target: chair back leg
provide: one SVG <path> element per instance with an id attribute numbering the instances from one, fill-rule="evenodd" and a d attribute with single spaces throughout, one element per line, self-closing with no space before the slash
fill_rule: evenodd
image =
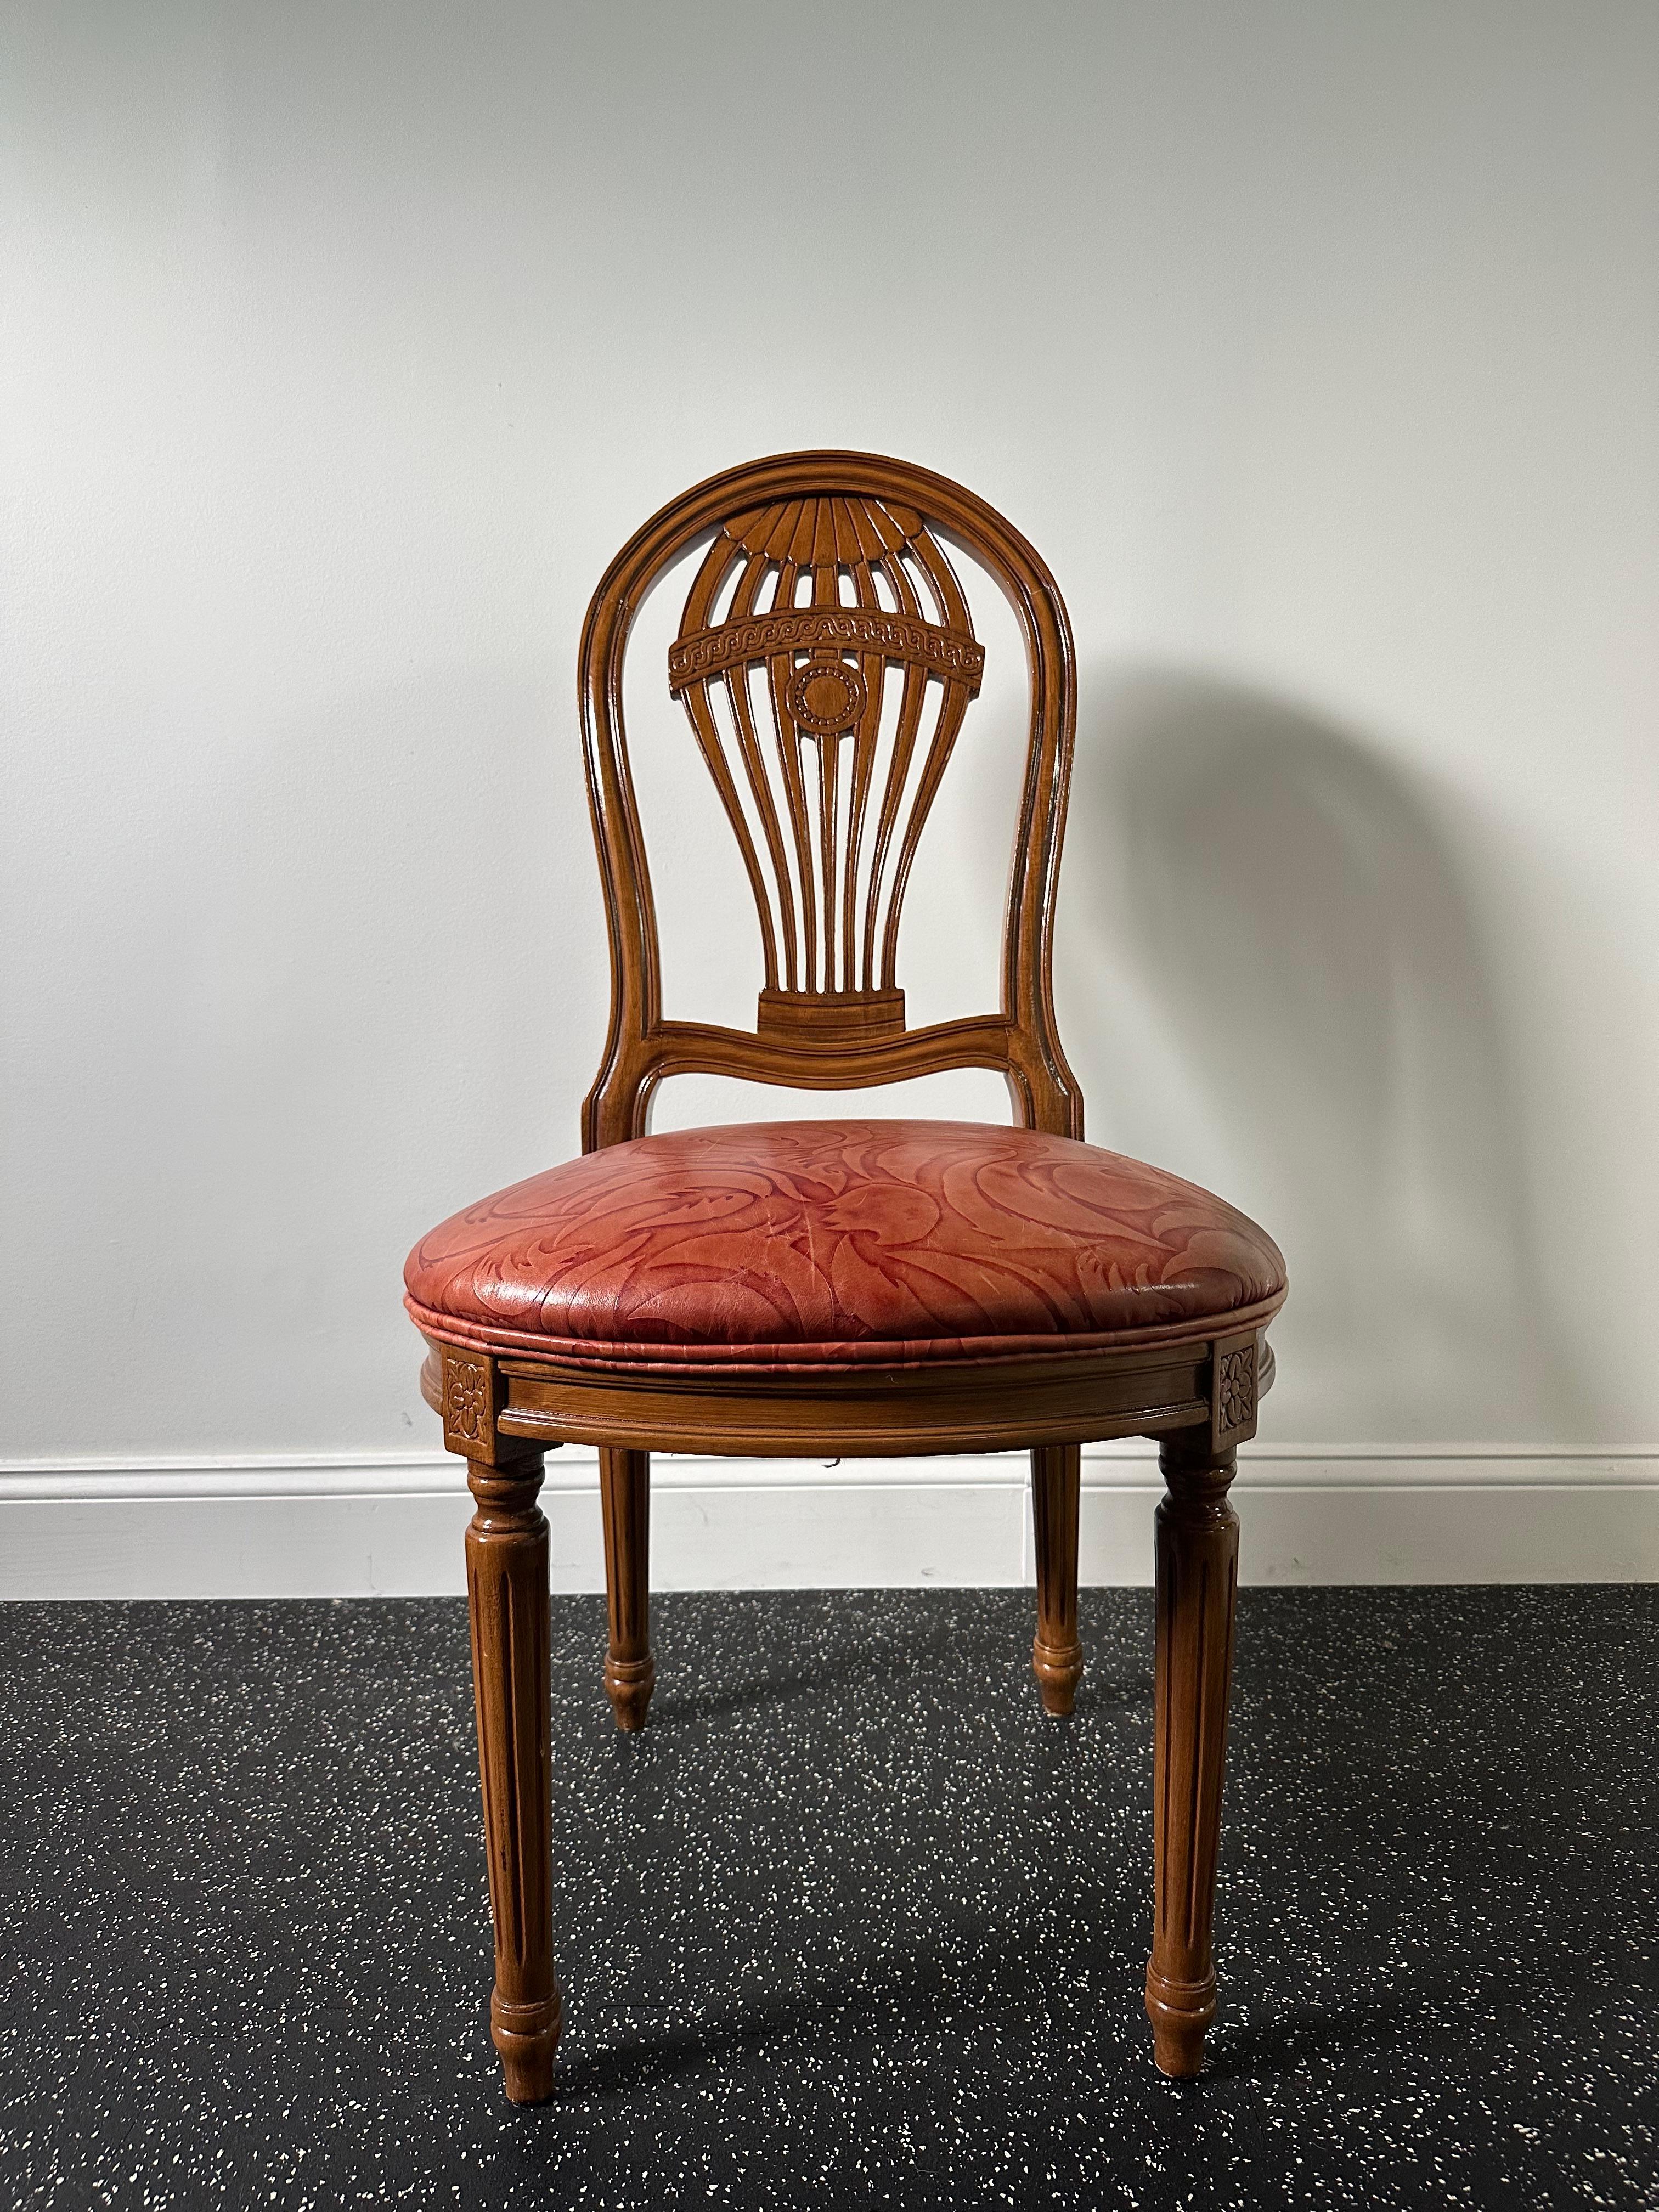
<path id="1" fill-rule="evenodd" d="M 1186 2078 L 1200 2072 L 1205 2035 L 1217 2009 L 1212 1939 L 1220 1814 L 1232 1667 L 1239 1525 L 1226 1495 L 1237 1468 L 1232 1449 L 1216 1450 L 1207 1427 L 1180 1431 L 1163 1441 L 1159 1458 L 1168 1492 L 1157 1510 L 1154 1807 L 1156 1889 L 1153 1941 L 1146 1981 L 1146 2008 L 1153 2027 L 1156 2063 L 1167 2076 Z"/>
<path id="2" fill-rule="evenodd" d="M 1031 1662 L 1045 1712 L 1057 1716 L 1070 1715 L 1085 1666 L 1078 1630 L 1078 1578 L 1080 1445 L 1063 1444 L 1033 1449 L 1031 1456 L 1037 1620 Z"/>
<path id="3" fill-rule="evenodd" d="M 600 1479 L 607 1591 L 608 1647 L 604 1679 L 619 1729 L 631 1732 L 642 1728 L 656 1678 L 649 1635 L 649 1453 L 643 1450 L 605 1447 L 600 1451 Z"/>

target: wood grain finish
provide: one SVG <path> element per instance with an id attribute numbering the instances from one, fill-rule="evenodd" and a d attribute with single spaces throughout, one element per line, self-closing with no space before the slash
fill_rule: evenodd
<path id="1" fill-rule="evenodd" d="M 1237 1572 L 1238 1522 L 1226 1496 L 1237 1468 L 1231 1449 L 1216 1453 L 1206 1431 L 1195 1428 L 1165 1438 L 1159 1456 L 1168 1490 L 1156 1513 L 1156 1599 L 1154 1838 L 1156 1879 L 1153 1944 L 1146 1977 L 1146 2006 L 1153 2027 L 1156 2063 L 1171 2078 L 1192 2077 L 1202 2065 L 1204 2036 L 1217 2010 L 1212 1940 L 1222 1790 L 1229 1715 Z"/>
<path id="2" fill-rule="evenodd" d="M 607 1589 L 608 1649 L 603 1680 L 619 1728 L 630 1733 L 642 1728 L 656 1678 L 649 1642 L 648 1544 L 649 1539 L 649 1455 L 644 1450 L 605 1447 L 600 1452 L 600 1485 Z"/>
<path id="3" fill-rule="evenodd" d="M 552 1361 L 506 1358 L 490 1363 L 501 1402 L 499 1434 L 550 1445 L 562 1442 L 745 1456 L 896 1456 L 1021 1449 L 1031 1443 L 1164 1433 L 1207 1419 L 1212 1364 L 1208 1346 L 1200 1343 L 1135 1352 L 1131 1348 L 1067 1360 L 974 1363 L 957 1369 L 921 1368 L 731 1376 L 702 1371 L 596 1376 Z M 453 1348 L 430 1340 L 420 1384 L 429 1404 L 441 1405 L 443 1359 Z M 1259 1389 L 1265 1394 L 1274 1374 L 1271 1349 L 1263 1347 Z"/>
<path id="4" fill-rule="evenodd" d="M 490 2006 L 491 2037 L 502 2061 L 507 2094 L 515 2102 L 535 2102 L 550 2094 L 562 2017 L 553 1966 L 550 1892 L 549 1527 L 536 1502 L 542 1479 L 541 1453 L 520 1446 L 501 1463 L 470 1461 L 469 1480 L 477 1507 L 465 1539 L 478 1747 L 495 1954 L 495 1982 Z"/>
<path id="5" fill-rule="evenodd" d="M 734 834 L 757 903 L 766 980 L 759 1027 L 787 1036 L 791 1005 L 814 1017 L 833 999 L 845 1021 L 863 1012 L 866 1034 L 903 1026 L 902 998 L 894 983 L 902 896 L 924 825 L 984 665 L 965 598 L 949 559 L 917 512 L 888 498 L 815 495 L 782 500 L 725 521 L 698 570 L 669 659 L 670 687 L 684 702 Z M 827 1034 L 823 1024 L 805 1019 L 797 1035 Z"/>
<path id="6" fill-rule="evenodd" d="M 1050 942 L 1076 712 L 1073 642 L 1059 589 L 1024 538 L 971 492 L 913 465 L 855 453 L 782 454 L 714 477 L 665 507 L 616 556 L 589 606 L 579 663 L 583 740 L 612 963 L 610 1030 L 582 1119 L 582 1157 L 481 1202 L 422 1238 L 406 1269 L 410 1310 L 430 1346 L 421 1386 L 469 1467 L 478 1509 L 466 1541 L 497 1976 L 491 2026 L 513 2098 L 547 2094 L 559 2027 L 550 1926 L 547 1527 L 535 1504 L 540 1449 L 569 1440 L 599 1446 L 610 1624 L 605 1683 L 621 1728 L 642 1724 L 653 1683 L 648 1615 L 649 1453 L 658 1450 L 820 1457 L 1030 1449 L 1038 1589 L 1033 1668 L 1046 1710 L 1069 1712 L 1082 1671 L 1077 1607 L 1079 1445 L 1097 1437 L 1158 1436 L 1170 1494 L 1158 1513 L 1156 1921 L 1146 1991 L 1159 2067 L 1194 2073 L 1216 1999 L 1211 1949 L 1237 1532 L 1224 1493 L 1274 1371 L 1264 1332 L 1286 1295 L 1282 1260 L 1268 1237 L 1210 1193 L 1083 1144 L 1083 1104 L 1054 1023 Z M 683 556 L 696 562 L 665 675 L 717 790 L 755 903 L 763 979 L 753 1030 L 663 1018 L 657 924 L 623 714 L 624 662 L 635 617 L 654 583 Z M 1000 1006 L 956 1020 L 909 1028 L 899 963 L 905 885 L 985 666 L 955 553 L 991 577 L 1015 614 L 1030 678 L 1028 738 L 1003 927 Z M 968 1066 L 1000 1069 L 1010 1086 L 1015 1131 L 934 1123 L 801 1123 L 647 1136 L 650 1098 L 665 1076 L 695 1071 L 834 1092 Z"/>
<path id="7" fill-rule="evenodd" d="M 860 1087 L 965 1065 L 1000 1069 L 1024 1126 L 1080 1137 L 1083 1106 L 1053 1018 L 1050 963 L 1054 894 L 1076 715 L 1072 641 L 1059 589 L 1034 550 L 999 514 L 957 484 L 909 464 L 862 453 L 817 452 L 777 456 L 714 477 L 665 507 L 620 552 L 596 592 L 582 637 L 580 685 L 589 784 L 611 938 L 614 996 L 604 1060 L 583 1113 L 585 1152 L 644 1134 L 650 1093 L 666 1073 L 703 1071 L 810 1088 Z M 668 669 L 730 821 L 757 906 L 767 993 L 805 994 L 799 1017 L 779 1020 L 776 998 L 753 1032 L 663 1019 L 658 930 L 622 714 L 623 665 L 634 619 L 653 583 L 682 553 L 711 532 Z M 983 661 L 945 541 L 958 544 L 994 578 L 1019 623 L 1030 672 L 1030 736 L 1005 921 L 1000 1011 L 913 1031 L 895 1029 L 891 1000 L 905 881 Z M 815 1031 L 806 1001 L 835 992 L 872 1017 Z"/>
<path id="8" fill-rule="evenodd" d="M 1035 1554 L 1039 1619 L 1031 1661 L 1044 1711 L 1054 1716 L 1070 1715 L 1085 1668 L 1078 1631 L 1078 1552 L 1081 1454 L 1079 1444 L 1064 1444 L 1036 1449 L 1031 1454 Z"/>

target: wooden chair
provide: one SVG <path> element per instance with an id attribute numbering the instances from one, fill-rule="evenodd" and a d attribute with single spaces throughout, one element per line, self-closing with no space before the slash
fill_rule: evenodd
<path id="1" fill-rule="evenodd" d="M 1082 1102 L 1054 1029 L 1049 949 L 1074 721 L 1073 649 L 1060 593 L 1034 549 L 994 510 L 950 480 L 890 459 L 827 451 L 784 455 L 726 471 L 673 501 L 623 548 L 592 599 L 580 650 L 583 736 L 612 958 L 612 1012 L 601 1067 L 583 1112 L 582 1156 L 473 1206 L 422 1239 L 407 1264 L 408 1308 L 429 1345 L 422 1382 L 477 1503 L 466 1541 L 480 1763 L 496 1952 L 491 2029 L 514 2100 L 548 2095 L 560 2022 L 550 1914 L 549 1534 L 537 1502 L 544 1448 L 568 1440 L 599 1446 L 610 1624 L 605 1681 L 621 1728 L 641 1726 L 653 1686 L 647 1596 L 648 1462 L 652 1449 L 807 1457 L 1031 1450 L 1037 1592 L 1033 1668 L 1046 1711 L 1068 1714 L 1084 1666 L 1077 1626 L 1079 1446 L 1097 1437 L 1156 1437 L 1167 1489 L 1156 1528 L 1155 1918 L 1146 1993 L 1159 2068 L 1194 2075 L 1215 2006 L 1212 1926 L 1233 1636 L 1237 1522 L 1226 1495 L 1273 1369 L 1264 1331 L 1286 1293 L 1282 1258 L 1267 1236 L 1225 1203 L 1165 1173 L 1083 1144 Z M 1030 732 L 1005 925 L 1000 1012 L 910 1029 L 896 956 L 906 878 L 984 661 L 947 541 L 997 580 L 1019 623 L 1030 671 Z M 665 670 L 722 799 L 757 908 L 765 975 L 752 1031 L 663 1018 L 656 921 L 622 715 L 624 653 L 643 597 L 671 562 L 706 542 Z M 1018 1127 L 902 1121 L 811 1121 L 646 1134 L 653 1086 L 681 1070 L 833 1091 L 970 1066 L 1004 1073 Z"/>

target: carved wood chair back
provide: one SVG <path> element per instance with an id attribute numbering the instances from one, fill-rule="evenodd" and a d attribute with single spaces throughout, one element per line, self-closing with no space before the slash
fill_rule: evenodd
<path id="1" fill-rule="evenodd" d="M 721 473 L 673 501 L 629 541 L 600 581 L 584 629 L 579 667 L 584 741 L 610 934 L 613 1004 L 603 1062 L 583 1111 L 585 1152 L 644 1133 L 651 1093 L 666 1073 L 699 1071 L 817 1090 L 869 1085 L 964 1066 L 1000 1070 L 1022 1126 L 1080 1139 L 1082 1097 L 1060 1048 L 1053 1012 L 1049 949 L 1075 719 L 1073 654 L 1066 613 L 1052 575 L 1026 539 L 982 500 L 945 477 L 900 461 L 851 452 L 781 455 Z M 896 957 L 904 896 L 921 836 L 984 665 L 967 598 L 945 547 L 954 542 L 1001 586 L 1022 631 L 1030 679 L 1029 735 L 1003 933 L 1001 1006 L 996 1013 L 908 1029 Z M 657 920 L 623 714 L 623 671 L 636 615 L 654 582 L 701 540 L 707 539 L 665 671 L 717 788 L 755 899 L 764 975 L 753 1031 L 663 1018 Z"/>

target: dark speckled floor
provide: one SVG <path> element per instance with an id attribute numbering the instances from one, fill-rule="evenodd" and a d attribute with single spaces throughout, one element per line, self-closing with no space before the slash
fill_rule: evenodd
<path id="1" fill-rule="evenodd" d="M 453 1602 L 0 1607 L 3 2002 L 0 2004 L 0 2205 L 1150 2206 L 1659 2206 L 1655 1737 L 1659 1711 L 1659 1589 L 1245 1592 L 1221 1903 L 1224 2010 L 1208 2079 L 1179 2089 L 1155 2075 L 1139 2004 L 1149 1893 L 1150 1601 L 1140 1592 L 1085 1595 L 1091 1673 L 1073 1723 L 1045 1723 L 1024 1670 L 1030 1600 L 1018 1591 L 671 1597 L 658 1603 L 661 1686 L 644 1737 L 618 1738 L 599 1689 L 598 1602 L 555 1601 L 556 1903 L 567 2017 L 560 2095 L 540 2111 L 505 2105 L 484 2030 L 489 1948 L 463 1608 Z"/>

